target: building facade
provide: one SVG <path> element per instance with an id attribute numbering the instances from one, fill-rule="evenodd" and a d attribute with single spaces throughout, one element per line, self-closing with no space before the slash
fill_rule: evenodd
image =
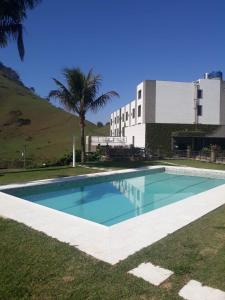
<path id="1" fill-rule="evenodd" d="M 146 80 L 140 83 L 136 88 L 136 92 L 135 99 L 126 105 L 115 111 L 111 114 L 110 127 L 110 136 L 115 137 L 126 137 L 126 144 L 138 147 L 146 147 L 146 144 L 152 144 L 148 137 L 148 131 L 151 126 L 159 124 L 173 128 L 172 124 L 177 125 L 178 128 L 183 128 L 184 124 L 188 128 L 207 125 L 214 126 L 221 126 L 225 125 L 225 81 L 222 80 L 222 76 L 212 76 L 206 73 L 204 79 L 200 79 L 192 82 L 180 82 L 152 80 Z"/>

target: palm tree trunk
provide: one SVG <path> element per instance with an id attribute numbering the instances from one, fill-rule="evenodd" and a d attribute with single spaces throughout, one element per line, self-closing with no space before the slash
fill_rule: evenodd
<path id="1" fill-rule="evenodd" d="M 84 131 L 85 123 L 85 119 L 82 115 L 80 118 L 80 127 L 81 133 L 80 131 L 81 145 L 81 163 L 84 163 L 85 161 L 85 135 Z"/>

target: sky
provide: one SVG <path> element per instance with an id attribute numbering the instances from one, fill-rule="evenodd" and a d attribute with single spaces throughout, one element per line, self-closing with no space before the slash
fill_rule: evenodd
<path id="1" fill-rule="evenodd" d="M 63 81 L 62 70 L 66 67 L 80 67 L 85 73 L 91 68 L 103 77 L 101 92 L 115 90 L 120 94 L 120 98 L 115 98 L 103 109 L 96 114 L 89 113 L 87 118 L 93 122 L 101 121 L 105 123 L 110 120 L 110 113 L 127 103 L 135 98 L 136 85 L 142 81 L 148 79 L 179 81 L 192 81 L 202 77 L 204 73 L 216 70 L 225 71 L 225 0 L 99 0 L 42 0 L 42 3 L 33 10 L 28 12 L 28 17 L 24 24 L 25 28 L 24 39 L 26 52 L 24 62 L 20 61 L 15 43 L 11 42 L 7 48 L 0 48 L 0 61 L 16 70 L 25 84 L 29 87 L 33 87 L 40 96 L 46 97 L 51 89 L 56 89 L 52 77 Z"/>

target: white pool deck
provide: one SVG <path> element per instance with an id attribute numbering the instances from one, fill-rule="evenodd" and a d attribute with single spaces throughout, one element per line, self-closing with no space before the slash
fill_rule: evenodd
<path id="1" fill-rule="evenodd" d="M 133 254 L 141 249 L 150 245 L 190 223 L 196 220 L 213 210 L 225 204 L 225 184 L 219 186 L 177 202 L 163 207 L 111 226 L 110 227 L 99 224 L 74 216 L 43 206 L 4 193 L 5 189 L 69 181 L 83 180 L 87 178 L 93 178 L 115 174 L 135 172 L 146 170 L 162 170 L 171 173 L 218 178 L 225 179 L 225 172 L 221 171 L 204 169 L 198 169 L 186 167 L 164 166 L 154 166 L 144 168 L 114 171 L 92 174 L 49 180 L 41 180 L 24 184 L 16 184 L 0 186 L 0 216 L 12 219 L 25 224 L 50 236 L 74 246 L 88 254 L 92 255 L 96 258 L 111 264 L 115 264 Z"/>

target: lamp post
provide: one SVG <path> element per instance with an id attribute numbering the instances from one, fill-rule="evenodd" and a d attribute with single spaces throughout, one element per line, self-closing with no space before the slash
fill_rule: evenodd
<path id="1" fill-rule="evenodd" d="M 72 167 L 75 167 L 76 165 L 76 149 L 75 140 L 75 136 L 73 136 L 73 160 Z"/>

